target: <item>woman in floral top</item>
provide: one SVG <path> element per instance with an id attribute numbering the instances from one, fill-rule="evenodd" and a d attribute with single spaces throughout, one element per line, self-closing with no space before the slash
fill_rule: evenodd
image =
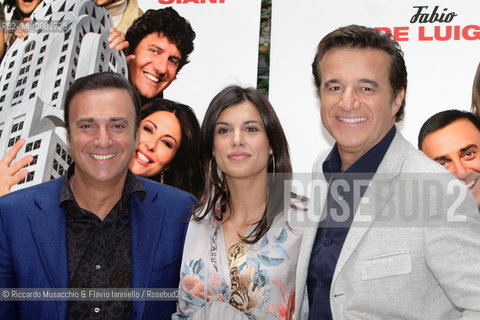
<path id="1" fill-rule="evenodd" d="M 207 182 L 198 208 L 188 229 L 182 263 L 178 309 L 171 319 L 291 319 L 295 308 L 295 270 L 301 241 L 302 229 L 289 225 L 288 220 L 304 214 L 305 200 L 290 193 L 287 182 L 292 176 L 287 142 L 281 125 L 270 103 L 254 89 L 231 86 L 221 91 L 212 101 L 205 115 L 201 130 L 204 144 L 204 172 Z"/>

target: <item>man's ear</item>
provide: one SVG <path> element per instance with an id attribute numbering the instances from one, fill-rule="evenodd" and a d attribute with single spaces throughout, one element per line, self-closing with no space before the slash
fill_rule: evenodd
<path id="1" fill-rule="evenodd" d="M 398 91 L 396 96 L 393 100 L 392 107 L 392 116 L 395 116 L 399 110 L 405 97 L 405 90 L 403 87 L 402 89 Z"/>
<path id="2" fill-rule="evenodd" d="M 129 54 L 131 55 L 126 55 L 126 63 L 128 64 L 134 60 L 135 60 L 136 56 L 133 54 Z"/>

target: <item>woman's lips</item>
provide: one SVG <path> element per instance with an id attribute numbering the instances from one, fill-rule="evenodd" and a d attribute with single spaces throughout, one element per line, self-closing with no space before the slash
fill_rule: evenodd
<path id="1" fill-rule="evenodd" d="M 141 163 L 143 165 L 150 165 L 155 161 L 149 157 L 142 152 L 138 150 L 136 152 L 136 158 L 140 164 Z"/>
<path id="2" fill-rule="evenodd" d="M 228 158 L 232 160 L 242 160 L 247 158 L 251 156 L 249 153 L 243 152 L 234 152 L 229 154 L 228 153 Z"/>

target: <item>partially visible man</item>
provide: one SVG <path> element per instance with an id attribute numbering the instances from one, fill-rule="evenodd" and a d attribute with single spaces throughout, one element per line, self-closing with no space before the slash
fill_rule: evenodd
<path id="1" fill-rule="evenodd" d="M 0 199 L 0 288 L 173 288 L 178 287 L 180 266 L 187 223 L 194 200 L 192 196 L 177 189 L 135 176 L 127 168 L 136 146 L 136 133 L 139 122 L 139 103 L 136 91 L 121 75 L 110 73 L 98 73 L 75 80 L 67 93 L 65 105 L 65 120 L 71 157 L 73 161 L 67 175 L 55 180 L 9 194 Z M 175 308 L 175 301 L 50 301 L 0 301 L 0 319 L 169 319 Z"/>
<path id="2" fill-rule="evenodd" d="M 123 50 L 128 48 L 128 43 L 125 39 L 125 34 L 130 26 L 132 25 L 133 21 L 142 15 L 143 11 L 139 8 L 137 0 L 93 0 L 97 6 L 105 8 L 109 13 L 114 26 L 110 30 L 110 35 L 108 39 L 110 48 L 114 48 L 117 50 Z"/>
<path id="3" fill-rule="evenodd" d="M 480 118 L 472 113 L 459 110 L 446 110 L 438 113 L 429 118 L 422 126 L 418 138 L 418 148 L 424 152 L 427 156 L 443 166 L 465 184 L 476 200 L 478 208 L 480 205 Z"/>
<path id="4" fill-rule="evenodd" d="M 111 17 L 113 24 L 116 29 L 124 34 L 128 31 L 127 30 L 132 24 L 134 20 L 142 15 L 143 11 L 139 8 L 137 0 L 93 0 L 96 5 L 105 8 L 109 13 Z"/>
<path id="5" fill-rule="evenodd" d="M 461 183 L 405 140 L 395 126 L 404 114 L 407 73 L 402 51 L 392 36 L 371 28 L 352 25 L 332 31 L 320 41 L 312 68 L 320 99 L 322 124 L 337 142 L 328 156 L 318 158 L 314 167 L 315 177 L 328 186 L 313 195 L 309 216 L 315 219 L 304 231 L 297 270 L 296 303 L 296 319 L 423 319 L 480 319 L 480 220 L 474 200 Z M 459 192 L 460 196 L 448 193 L 447 185 Z M 455 224 L 446 218 L 461 217 L 461 222 Z"/>
<path id="6" fill-rule="evenodd" d="M 193 41 L 195 38 L 195 34 L 189 22 L 182 17 L 171 7 L 155 10 L 149 10 L 143 15 L 134 21 L 132 25 L 128 30 L 125 37 L 130 46 L 126 49 L 129 77 L 129 81 L 139 90 L 142 100 L 142 105 L 157 97 L 163 97 L 163 92 L 171 83 L 185 64 L 189 63 L 188 57 L 194 48 Z"/>

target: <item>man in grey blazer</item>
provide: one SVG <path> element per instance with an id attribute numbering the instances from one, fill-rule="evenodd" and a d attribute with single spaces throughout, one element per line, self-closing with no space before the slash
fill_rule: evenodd
<path id="1" fill-rule="evenodd" d="M 397 42 L 385 33 L 366 27 L 353 25 L 337 29 L 323 38 L 318 46 L 312 69 L 321 103 L 322 124 L 337 142 L 328 155 L 318 158 L 314 166 L 314 179 L 319 181 L 310 205 L 308 226 L 305 230 L 297 268 L 296 305 L 295 319 L 433 319 L 480 319 L 480 221 L 475 202 L 463 184 L 408 143 L 396 128 L 395 123 L 401 120 L 404 112 L 407 83 L 407 73 L 402 51 Z"/>

